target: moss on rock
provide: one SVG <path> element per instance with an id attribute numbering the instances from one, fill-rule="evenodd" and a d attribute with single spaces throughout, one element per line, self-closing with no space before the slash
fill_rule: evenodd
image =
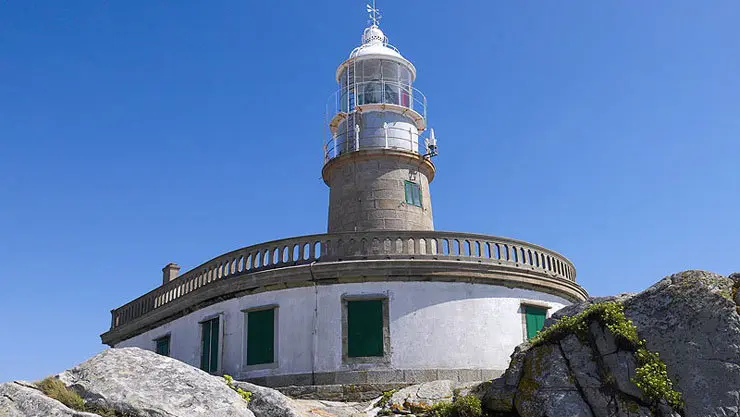
<path id="1" fill-rule="evenodd" d="M 47 377 L 35 385 L 47 396 L 60 402 L 69 408 L 78 411 L 97 414 L 102 417 L 127 417 L 126 414 L 119 413 L 114 410 L 108 408 L 95 405 L 88 403 L 76 392 L 68 387 L 60 380 L 54 377 Z"/>
<path id="2" fill-rule="evenodd" d="M 563 317 L 556 323 L 538 334 L 532 341 L 532 347 L 542 347 L 547 344 L 558 342 L 570 334 L 576 334 L 582 342 L 588 340 L 588 330 L 590 321 L 597 321 L 611 332 L 622 349 L 630 351 L 635 354 L 638 366 L 631 381 L 646 395 L 644 396 L 655 404 L 663 400 L 676 410 L 681 409 L 683 405 L 682 395 L 673 388 L 673 384 L 668 375 L 666 365 L 660 358 L 658 353 L 650 352 L 646 347 L 646 341 L 639 338 L 636 326 L 626 317 L 623 304 L 616 302 L 607 302 L 592 305 L 578 315 Z M 520 388 L 520 393 L 524 395 L 538 388 L 529 386 L 529 382 L 535 379 L 524 376 Z M 714 282 L 705 284 L 718 288 L 723 288 L 719 283 Z M 536 360 L 534 372 L 538 372 Z"/>

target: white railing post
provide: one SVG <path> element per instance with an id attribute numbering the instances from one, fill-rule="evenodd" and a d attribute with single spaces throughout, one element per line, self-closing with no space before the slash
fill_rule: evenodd
<path id="1" fill-rule="evenodd" d="M 359 124 L 356 124 L 355 127 L 355 151 L 358 151 L 359 149 L 359 140 L 360 128 Z"/>
<path id="2" fill-rule="evenodd" d="M 385 138 L 385 148 L 387 149 L 389 148 L 388 137 L 388 129 L 389 127 L 387 122 L 384 122 L 383 126 Z"/>
<path id="3" fill-rule="evenodd" d="M 410 138 L 409 136 L 411 150 L 416 152 L 419 153 L 418 150 L 418 140 L 415 140 L 414 137 L 413 130 L 410 126 L 409 128 L 409 132 Z"/>

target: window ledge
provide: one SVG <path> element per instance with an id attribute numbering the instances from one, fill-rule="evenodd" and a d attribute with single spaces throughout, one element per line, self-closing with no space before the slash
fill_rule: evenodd
<path id="1" fill-rule="evenodd" d="M 523 299 L 519 301 L 522 306 L 528 306 L 541 308 L 548 309 L 552 309 L 552 306 L 545 302 L 537 300 L 533 300 Z"/>

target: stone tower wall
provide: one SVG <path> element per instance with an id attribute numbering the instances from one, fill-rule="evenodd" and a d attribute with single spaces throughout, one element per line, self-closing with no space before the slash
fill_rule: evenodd
<path id="1" fill-rule="evenodd" d="M 344 155 L 329 162 L 324 169 L 324 180 L 330 188 L 330 195 L 328 233 L 379 230 L 434 230 L 431 199 L 429 184 L 433 179 L 435 170 L 431 162 L 417 154 L 407 152 L 388 150 L 365 150 Z M 422 195 L 422 208 L 406 203 L 405 181 L 417 183 L 420 187 Z"/>

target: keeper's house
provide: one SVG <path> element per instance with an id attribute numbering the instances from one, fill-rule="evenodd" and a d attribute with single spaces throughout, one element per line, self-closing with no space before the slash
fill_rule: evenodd
<path id="1" fill-rule="evenodd" d="M 335 73 L 339 88 L 332 98 L 322 175 L 330 190 L 328 233 L 280 240 L 242 248 L 219 256 L 181 275 L 176 264 L 165 266 L 162 286 L 112 311 L 111 329 L 102 335 L 103 342 L 113 347 L 139 347 L 156 351 L 216 374 L 224 374 L 270 386 L 385 383 L 409 383 L 440 379 L 481 380 L 498 376 L 507 366 L 513 348 L 538 332 L 549 313 L 588 295 L 576 282 L 576 271 L 570 260 L 546 248 L 502 237 L 434 231 L 430 185 L 436 173 L 432 159 L 437 153 L 436 139 L 426 120 L 426 98 L 414 86 L 417 69 L 392 46 L 376 23 L 365 29 L 361 43 Z"/>

